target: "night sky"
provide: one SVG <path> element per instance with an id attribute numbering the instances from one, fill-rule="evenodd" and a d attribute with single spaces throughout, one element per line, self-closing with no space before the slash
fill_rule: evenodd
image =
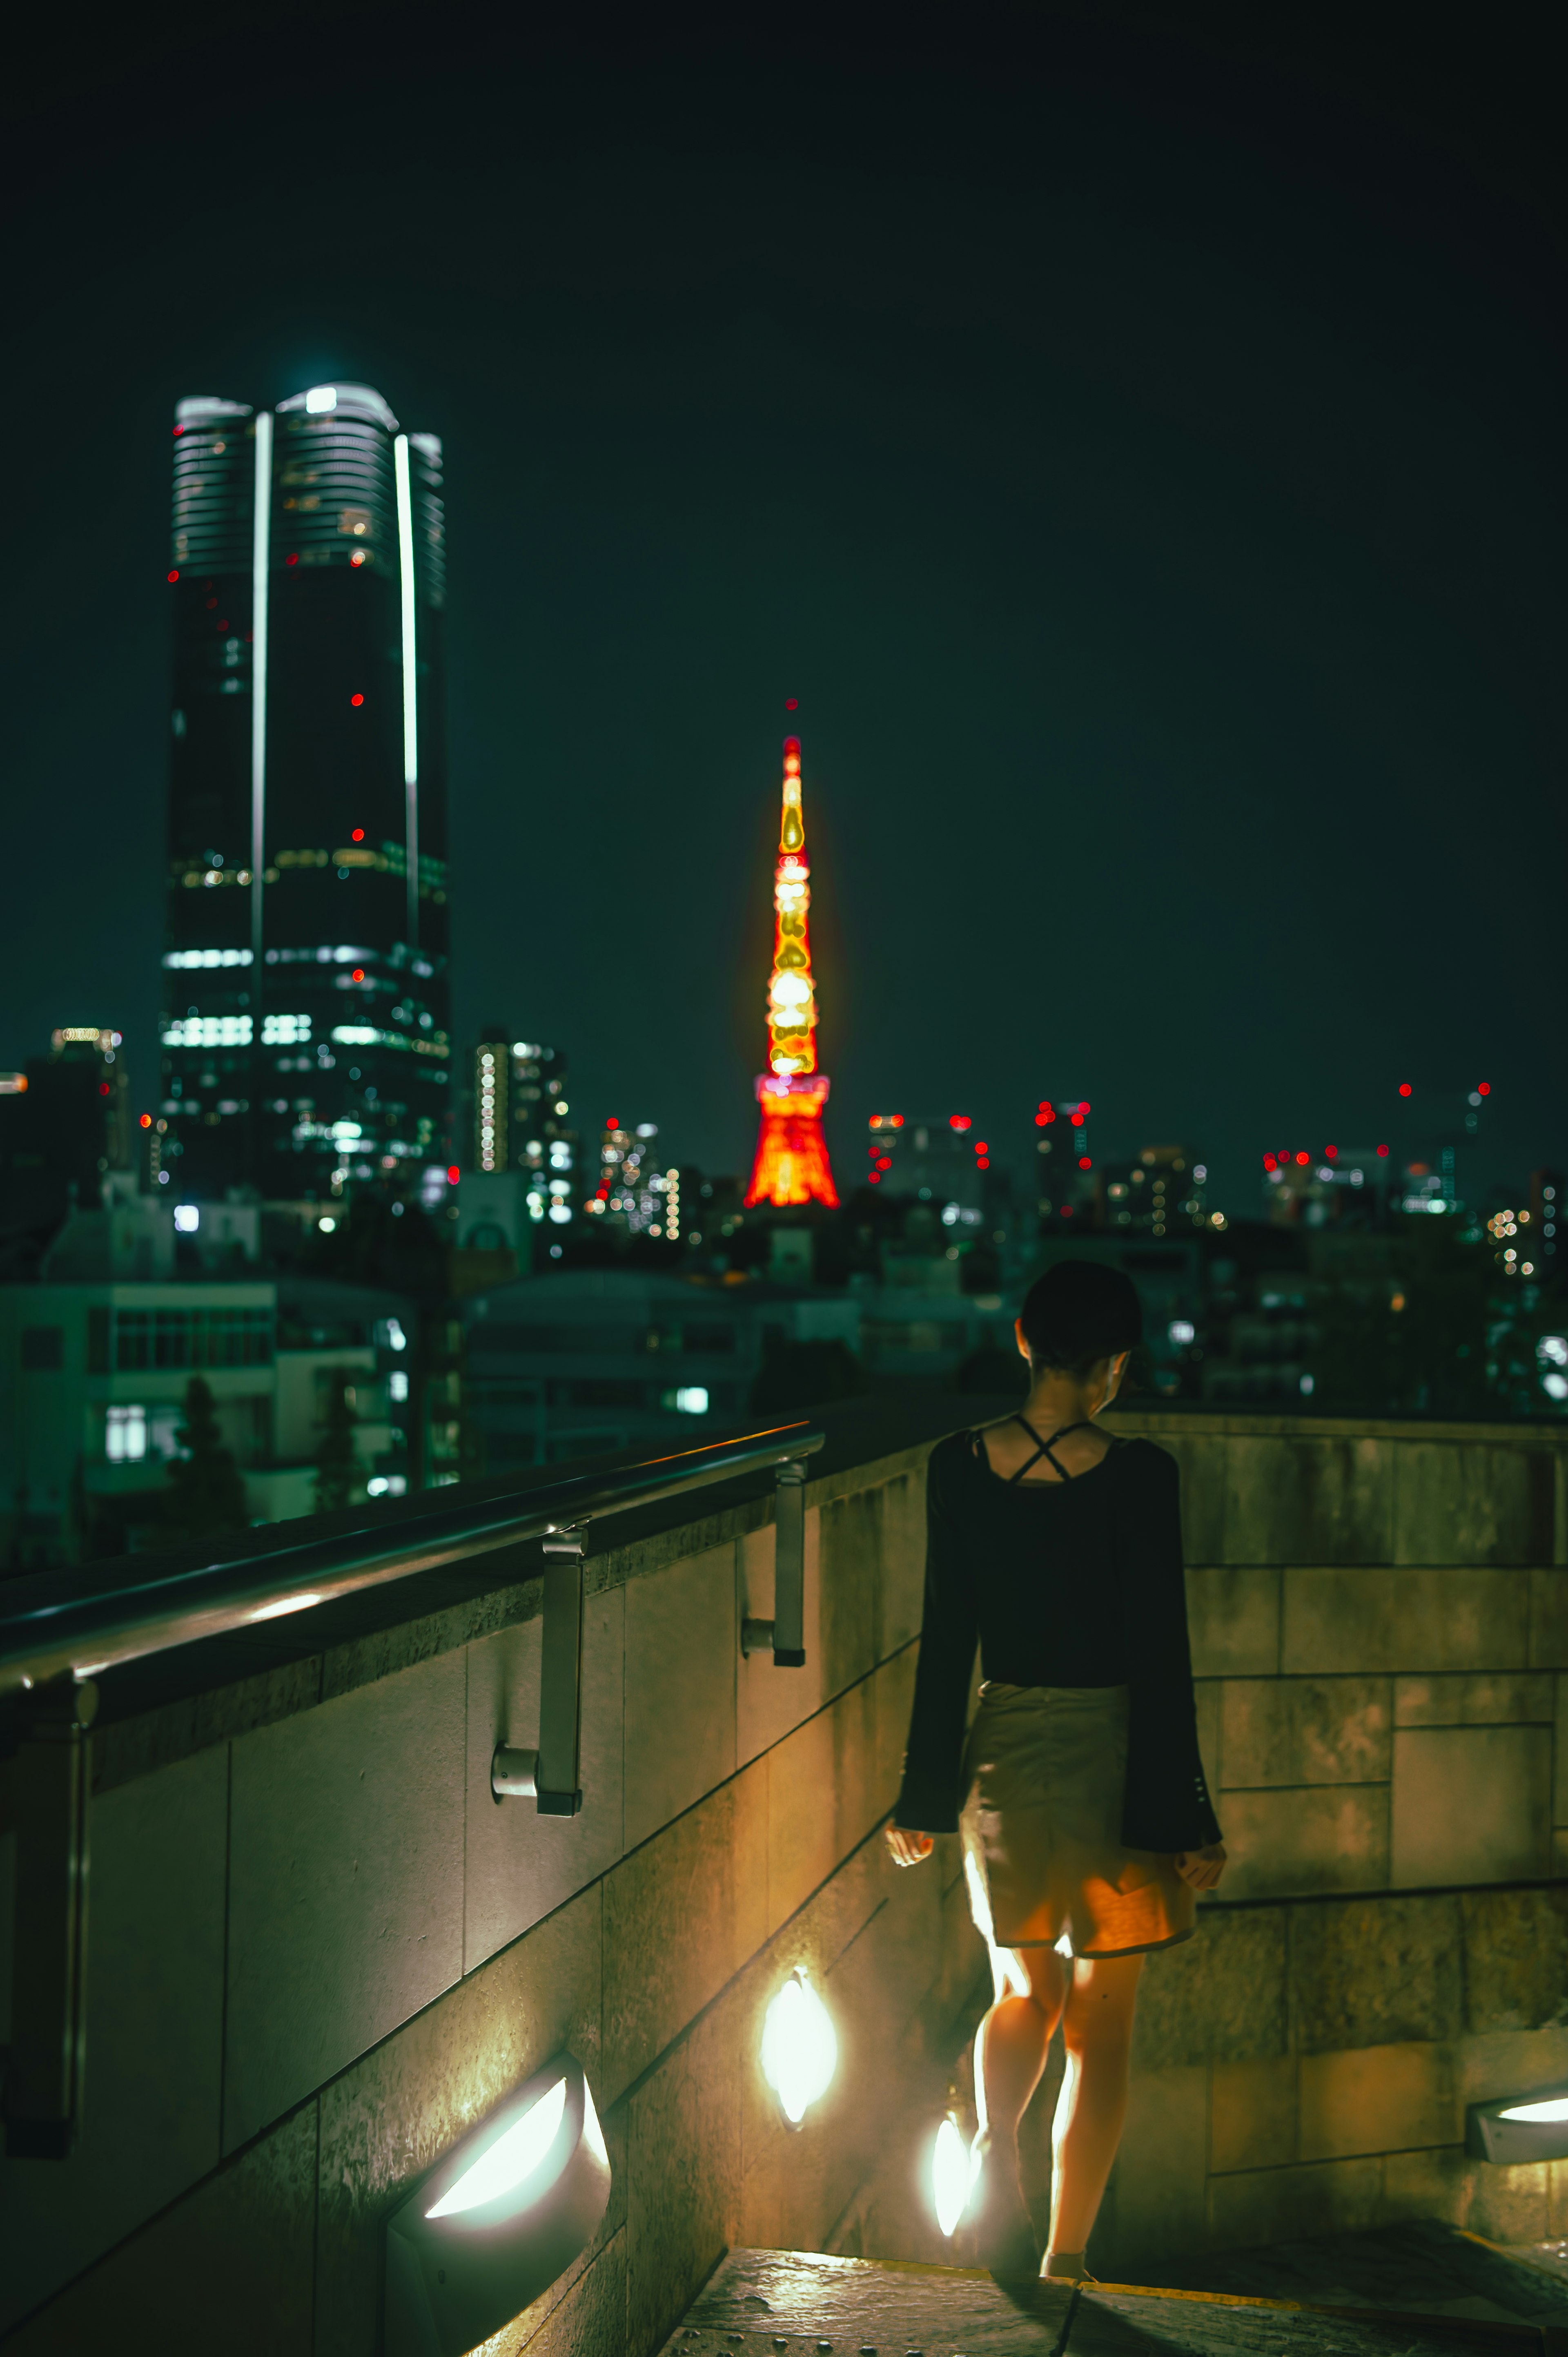
<path id="1" fill-rule="evenodd" d="M 1265 1147 L 1400 1139 L 1397 1082 L 1413 1082 L 1412 1141 L 1452 1122 L 1464 1090 L 1493 1083 L 1478 1181 L 1568 1157 L 1563 1017 L 1563 291 L 1551 13 L 1227 11 L 1104 8 L 978 12 L 934 39 L 889 12 L 879 44 L 803 27 L 735 45 L 440 47 L 440 19 L 347 12 L 208 38 L 172 15 L 139 47 L 43 55 L 5 102 L 10 200 L 0 1063 L 39 1051 L 56 1022 L 109 1021 L 124 1029 L 138 1108 L 155 1102 L 167 701 L 165 600 L 171 406 L 195 391 L 265 402 L 331 377 L 365 381 L 446 445 L 456 1037 L 492 1020 L 567 1049 L 581 1122 L 655 1120 L 679 1159 L 744 1169 L 753 1142 L 785 697 L 798 697 L 831 1136 L 842 1176 L 859 1168 L 868 1111 L 967 1111 L 1022 1166 L 1040 1096 L 1089 1096 L 1101 1154 L 1180 1136 L 1208 1157 L 1223 1207 L 1253 1211 Z"/>

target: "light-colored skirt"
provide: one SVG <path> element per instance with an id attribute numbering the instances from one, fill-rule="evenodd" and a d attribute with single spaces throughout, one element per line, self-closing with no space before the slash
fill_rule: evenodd
<path id="1" fill-rule="evenodd" d="M 1171 1857 L 1124 1848 L 1121 1836 L 1127 1752 L 1128 1688 L 1060 1688 L 985 1684 L 966 1748 L 964 1777 L 968 1798 L 960 1821 L 971 1900 L 978 1930 L 998 1948 L 1056 1946 L 1066 1937 L 1075 1956 L 1098 1958 L 1139 1953 L 1190 1939 L 1195 1928 L 1195 1892 L 1176 1873 Z"/>

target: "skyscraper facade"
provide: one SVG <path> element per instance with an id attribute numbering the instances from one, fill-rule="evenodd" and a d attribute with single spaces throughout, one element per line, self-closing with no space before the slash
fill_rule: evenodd
<path id="1" fill-rule="evenodd" d="M 267 410 L 208 396 L 181 402 L 176 418 L 173 535 L 167 579 L 174 602 L 169 899 L 162 1028 L 164 1163 L 183 1197 L 216 1196 L 247 1184 L 270 1200 L 329 1200 L 358 1180 L 413 1187 L 424 1167 L 446 1164 L 451 1123 L 443 630 L 446 586 L 441 446 L 435 436 L 405 434 L 381 395 L 364 385 L 317 385 Z"/>

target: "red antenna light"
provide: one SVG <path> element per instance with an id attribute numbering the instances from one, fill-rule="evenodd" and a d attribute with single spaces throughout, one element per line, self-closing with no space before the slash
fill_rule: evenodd
<path id="1" fill-rule="evenodd" d="M 1091 1157 L 1085 1156 L 1079 1157 L 1078 1167 L 1081 1169 L 1086 1170 L 1092 1168 Z"/>
<path id="2" fill-rule="evenodd" d="M 618 1116 L 609 1116 L 606 1124 L 607 1130 L 613 1132 L 620 1127 Z"/>
<path id="3" fill-rule="evenodd" d="M 351 839 L 356 844 L 363 842 L 365 835 L 364 828 L 354 828 L 351 834 Z"/>
<path id="4" fill-rule="evenodd" d="M 1325 1149 L 1326 1157 L 1330 1159 L 1337 1158 L 1338 1151 L 1337 1147 L 1330 1143 Z"/>
<path id="5" fill-rule="evenodd" d="M 1477 1083 L 1477 1093 L 1483 1097 L 1488 1096 L 1491 1092 L 1489 1083 L 1483 1082 Z"/>
<path id="6" fill-rule="evenodd" d="M 1412 1093 L 1412 1084 L 1406 1082 L 1399 1084 L 1399 1094 L 1404 1098 L 1409 1098 Z"/>
<path id="7" fill-rule="evenodd" d="M 790 697 L 786 700 L 786 709 L 792 712 L 798 708 L 798 698 Z"/>
<path id="8" fill-rule="evenodd" d="M 1386 1143 L 1379 1145 L 1376 1150 L 1380 1157 L 1386 1157 L 1389 1154 L 1390 1148 Z"/>
<path id="9" fill-rule="evenodd" d="M 358 692 L 351 694 L 349 700 L 351 706 L 359 707 L 363 705 L 365 699 L 363 694 Z"/>
<path id="10" fill-rule="evenodd" d="M 177 583 L 180 576 L 178 570 L 170 570 L 166 577 L 169 584 Z"/>

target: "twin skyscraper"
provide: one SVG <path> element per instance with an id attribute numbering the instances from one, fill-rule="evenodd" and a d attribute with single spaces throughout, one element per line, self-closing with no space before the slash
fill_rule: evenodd
<path id="1" fill-rule="evenodd" d="M 328 1200 L 350 1181 L 378 1178 L 412 1191 L 424 1168 L 445 1164 L 451 1125 L 444 631 L 445 562 L 442 447 L 434 436 L 405 433 L 379 393 L 360 384 L 317 385 L 266 409 L 209 396 L 181 401 L 174 427 L 173 526 L 168 575 L 174 646 L 168 878 L 158 1156 L 167 1180 L 185 1199 L 215 1200 L 242 1185 L 273 1200 Z"/>

